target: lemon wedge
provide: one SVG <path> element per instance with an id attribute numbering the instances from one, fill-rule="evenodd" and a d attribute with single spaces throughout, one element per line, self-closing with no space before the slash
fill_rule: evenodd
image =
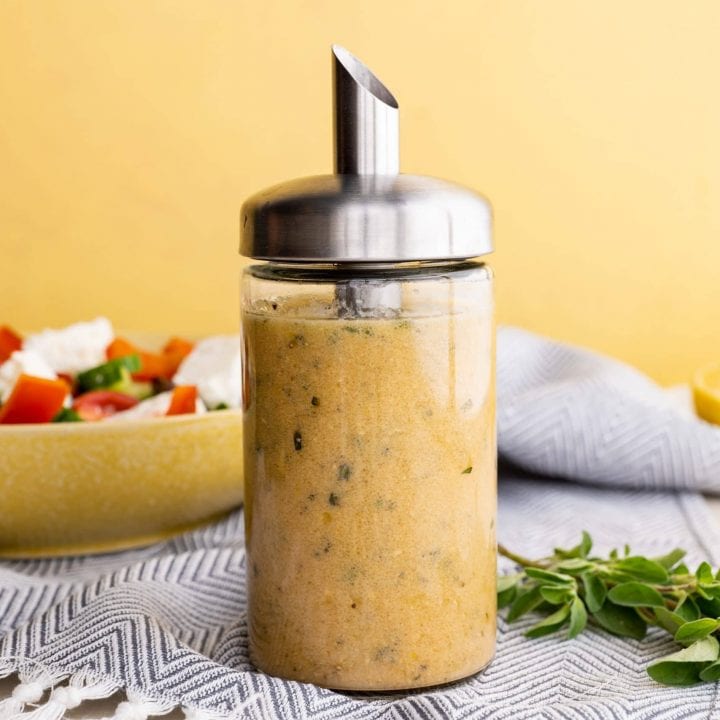
<path id="1" fill-rule="evenodd" d="M 692 383 L 693 399 L 697 415 L 708 422 L 720 425 L 720 362 L 702 368 L 695 373 Z"/>

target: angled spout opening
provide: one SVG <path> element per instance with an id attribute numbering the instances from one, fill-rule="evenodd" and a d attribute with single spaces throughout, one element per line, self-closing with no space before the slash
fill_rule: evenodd
<path id="1" fill-rule="evenodd" d="M 362 62 L 341 46 L 332 45 L 334 90 L 335 171 L 339 174 L 380 175 L 396 175 L 399 171 L 399 113 L 397 100 L 382 82 Z"/>
<path id="2" fill-rule="evenodd" d="M 389 90 L 377 77 L 372 71 L 346 49 L 340 45 L 334 44 L 332 47 L 332 52 L 338 63 L 342 65 L 356 83 L 372 94 L 376 98 L 393 109 L 399 109 L 398 102 Z"/>

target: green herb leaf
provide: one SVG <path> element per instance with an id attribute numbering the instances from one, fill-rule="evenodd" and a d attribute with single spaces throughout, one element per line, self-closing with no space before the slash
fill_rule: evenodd
<path id="1" fill-rule="evenodd" d="M 592 548 L 593 544 L 592 538 L 589 533 L 583 530 L 582 533 L 582 539 L 580 545 L 580 557 L 586 558 L 589 554 Z"/>
<path id="2" fill-rule="evenodd" d="M 701 583 L 698 583 L 695 589 L 695 592 L 698 598 L 698 600 L 702 599 L 710 601 L 714 598 L 705 588 Z"/>
<path id="3" fill-rule="evenodd" d="M 592 613 L 599 611 L 605 601 L 607 593 L 607 589 L 603 582 L 595 575 L 585 573 L 582 577 L 585 593 L 585 601 L 588 610 Z"/>
<path id="4" fill-rule="evenodd" d="M 668 573 L 666 568 L 658 562 L 638 556 L 624 558 L 615 563 L 615 568 L 621 571 L 632 575 L 635 579 L 653 583 L 663 583 L 668 581 Z"/>
<path id="5" fill-rule="evenodd" d="M 713 584 L 702 584 L 701 586 L 705 593 L 705 594 L 710 596 L 709 599 L 720 599 L 720 583 L 716 582 L 711 583 Z"/>
<path id="6" fill-rule="evenodd" d="M 682 624 L 674 635 L 675 640 L 680 643 L 687 646 L 709 635 L 718 629 L 719 624 L 718 621 L 711 618 L 701 618 L 699 619 Z"/>
<path id="7" fill-rule="evenodd" d="M 651 559 L 661 565 L 669 571 L 672 568 L 686 555 L 686 551 L 677 548 L 662 556 L 653 558 Z"/>
<path id="8" fill-rule="evenodd" d="M 711 566 L 706 562 L 702 562 L 699 566 L 695 574 L 699 582 L 705 584 L 705 583 L 709 584 L 714 582 L 714 578 L 715 580 Z"/>
<path id="9" fill-rule="evenodd" d="M 531 589 L 519 592 L 510 607 L 507 617 L 508 622 L 512 622 L 538 607 L 538 606 L 544 602 L 538 586 Z"/>
<path id="10" fill-rule="evenodd" d="M 555 553 L 558 558 L 586 558 L 592 549 L 592 537 L 585 531 L 583 531 L 581 542 L 576 546 L 568 550 L 560 548 L 555 548 Z"/>
<path id="11" fill-rule="evenodd" d="M 691 621 L 697 619 L 701 616 L 701 611 L 695 600 L 683 592 L 675 608 L 674 612 L 685 621 Z M 716 613 L 705 613 L 708 614 L 714 614 Z"/>
<path id="12" fill-rule="evenodd" d="M 525 571 L 527 576 L 545 583 L 567 585 L 572 586 L 575 584 L 575 580 L 569 575 L 552 572 L 533 567 L 528 567 Z"/>
<path id="13" fill-rule="evenodd" d="M 514 585 L 503 590 L 497 590 L 497 606 L 499 610 L 506 607 L 512 603 L 515 598 L 517 594 L 517 587 Z"/>
<path id="14" fill-rule="evenodd" d="M 593 563 L 583 558 L 570 558 L 558 563 L 557 568 L 563 571 L 573 574 L 578 574 L 593 568 Z"/>
<path id="15" fill-rule="evenodd" d="M 655 615 L 658 625 L 674 636 L 677 631 L 686 621 L 679 615 L 664 608 L 654 608 L 653 611 Z"/>
<path id="16" fill-rule="evenodd" d="M 468 466 L 463 470 L 462 470 L 461 474 L 468 474 L 472 473 L 473 467 L 471 464 L 470 466 Z"/>
<path id="17" fill-rule="evenodd" d="M 514 574 L 510 574 L 502 575 L 498 576 L 497 581 L 497 593 L 503 592 L 508 589 L 517 585 L 522 576 L 519 572 Z"/>
<path id="18" fill-rule="evenodd" d="M 706 599 L 697 595 L 695 598 L 689 599 L 684 603 L 683 608 L 692 600 L 692 604 L 698 609 L 698 615 L 694 619 L 698 618 L 702 614 L 711 617 L 720 617 L 720 600 L 714 598 L 710 599 Z"/>
<path id="19" fill-rule="evenodd" d="M 634 609 L 627 607 L 622 607 L 606 600 L 601 609 L 593 613 L 592 616 L 601 626 L 613 634 L 636 639 L 642 639 L 646 633 L 647 625 L 637 613 Z"/>
<path id="20" fill-rule="evenodd" d="M 717 660 L 720 649 L 716 638 L 709 636 L 695 642 L 687 648 L 659 659 L 650 664 L 648 668 L 649 675 L 659 683 L 678 686 L 691 685 L 701 681 L 701 672 Z"/>
<path id="21" fill-rule="evenodd" d="M 510 604 L 514 599 L 517 593 L 517 585 L 522 575 L 520 574 L 511 574 L 507 575 L 502 575 L 497 578 L 497 600 L 498 608 L 503 608 Z"/>
<path id="22" fill-rule="evenodd" d="M 571 604 L 564 605 L 528 630 L 525 635 L 530 638 L 536 638 L 553 633 L 559 629 L 566 621 L 571 611 Z"/>
<path id="23" fill-rule="evenodd" d="M 575 596 L 574 591 L 570 588 L 556 585 L 554 586 L 540 586 L 540 593 L 544 600 L 553 605 L 561 605 L 572 601 Z"/>
<path id="24" fill-rule="evenodd" d="M 662 597 L 658 591 L 648 585 L 639 582 L 631 581 L 614 586 L 608 593 L 608 598 L 617 605 L 629 607 L 664 607 L 665 603 Z"/>
<path id="25" fill-rule="evenodd" d="M 700 679 L 705 682 L 715 682 L 720 680 L 720 661 L 716 661 L 703 669 L 700 673 Z"/>
<path id="26" fill-rule="evenodd" d="M 570 613 L 570 622 L 568 636 L 571 639 L 577 637 L 586 627 L 588 617 L 585 605 L 579 597 L 575 596 L 572 602 Z"/>

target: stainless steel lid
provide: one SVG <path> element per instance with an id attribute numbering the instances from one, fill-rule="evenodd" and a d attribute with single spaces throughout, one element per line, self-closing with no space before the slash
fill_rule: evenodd
<path id="1" fill-rule="evenodd" d="M 399 173 L 398 105 L 394 97 L 370 70 L 344 48 L 333 46 L 335 105 L 335 174 L 296 179 L 264 190 L 247 199 L 241 210 L 241 254 L 252 258 L 293 262 L 352 263 L 455 259 L 480 256 L 492 251 L 491 212 L 488 200 L 471 190 L 437 178 Z"/>

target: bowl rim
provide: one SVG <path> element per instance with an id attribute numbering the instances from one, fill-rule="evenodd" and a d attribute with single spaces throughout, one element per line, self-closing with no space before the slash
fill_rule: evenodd
<path id="1" fill-rule="evenodd" d="M 106 431 L 110 431 L 114 428 L 125 430 L 136 428 L 140 429 L 203 422 L 202 418 L 210 418 L 233 417 L 242 418 L 243 412 L 240 408 L 228 408 L 199 414 L 195 413 L 170 416 L 159 416 L 143 418 L 131 418 L 108 421 L 103 420 L 91 422 L 39 423 L 32 423 L 0 424 L 0 438 L 13 434 L 46 434 L 53 435 L 96 433 Z"/>

